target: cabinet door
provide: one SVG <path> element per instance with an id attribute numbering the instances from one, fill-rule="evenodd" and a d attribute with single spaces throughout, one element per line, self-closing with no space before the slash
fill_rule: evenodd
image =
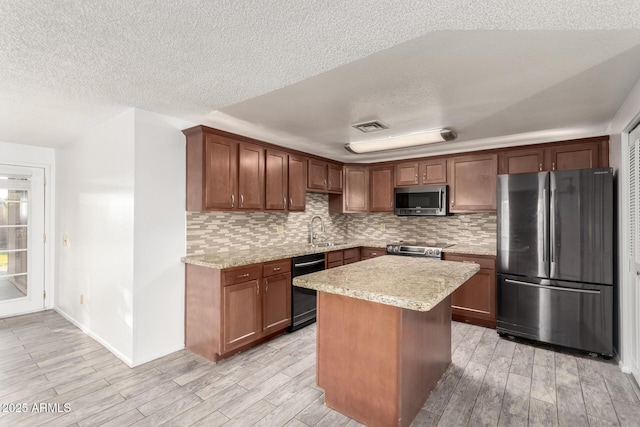
<path id="1" fill-rule="evenodd" d="M 368 208 L 368 170 L 366 167 L 352 166 L 347 166 L 345 169 L 345 187 L 343 195 L 344 195 L 344 212 L 349 212 L 353 213 L 362 212 L 367 212 Z"/>
<path id="2" fill-rule="evenodd" d="M 589 168 L 599 167 L 599 142 L 589 142 L 585 143 L 581 143 L 562 145 L 552 147 L 547 150 L 548 154 L 548 161 L 551 166 L 551 171 L 559 170 L 563 170 Z"/>
<path id="3" fill-rule="evenodd" d="M 450 212 L 454 213 L 473 212 L 487 212 L 496 210 L 497 154 L 487 154 L 485 155 L 471 155 L 451 158 L 448 164 L 450 192 Z"/>
<path id="4" fill-rule="evenodd" d="M 395 176 L 396 174 L 395 185 L 398 186 L 414 186 L 419 184 L 418 176 L 419 174 L 419 162 L 406 162 L 404 163 L 400 163 L 395 166 Z"/>
<path id="5" fill-rule="evenodd" d="M 365 247 L 361 247 L 360 252 L 360 259 L 362 260 L 369 259 L 381 256 L 386 255 L 386 249 L 379 248 Z"/>
<path id="6" fill-rule="evenodd" d="M 328 166 L 328 173 L 327 190 L 331 192 L 343 192 L 343 169 L 341 165 L 329 163 Z"/>
<path id="7" fill-rule="evenodd" d="M 386 166 L 384 167 L 376 167 L 370 169 L 370 199 L 369 212 L 393 212 L 394 180 L 394 166 Z"/>
<path id="8" fill-rule="evenodd" d="M 420 171 L 421 182 L 423 185 L 440 184 L 447 184 L 447 159 L 436 159 L 434 160 L 429 160 L 421 162 L 419 167 Z"/>
<path id="9" fill-rule="evenodd" d="M 496 317 L 496 275 L 495 270 L 481 268 L 477 273 L 455 291 L 452 295 L 452 306 L 453 314 L 471 319 L 487 320 L 488 323 L 471 321 L 471 323 L 478 323 L 487 326 L 495 327 Z M 462 319 L 463 321 L 468 319 Z"/>
<path id="10" fill-rule="evenodd" d="M 239 162 L 238 185 L 239 200 L 236 207 L 239 209 L 260 210 L 264 208 L 264 166 L 265 162 L 264 157 L 264 148 L 257 145 L 246 143 L 240 143 L 239 150 Z"/>
<path id="11" fill-rule="evenodd" d="M 265 188 L 265 210 L 286 210 L 287 204 L 288 170 L 288 155 L 283 152 L 267 149 L 266 152 L 266 165 Z"/>
<path id="12" fill-rule="evenodd" d="M 268 277 L 264 279 L 263 308 L 263 317 L 262 322 L 264 335 L 281 330 L 291 325 L 291 273 L 286 273 Z"/>
<path id="13" fill-rule="evenodd" d="M 205 145 L 204 150 L 205 162 L 204 166 L 205 170 L 205 180 L 204 184 L 205 192 L 204 209 L 231 209 L 237 206 L 237 201 L 238 197 L 237 192 L 238 154 L 238 143 L 230 139 L 215 135 L 205 134 Z"/>
<path id="14" fill-rule="evenodd" d="M 306 162 L 305 158 L 293 155 L 289 155 L 288 166 L 288 194 L 289 198 L 288 209 L 290 211 L 305 211 L 306 205 L 306 187 L 307 185 Z"/>
<path id="15" fill-rule="evenodd" d="M 544 149 L 541 148 L 537 149 L 529 149 L 513 150 L 502 153 L 499 154 L 499 174 L 535 173 L 546 170 L 544 156 Z"/>
<path id="16" fill-rule="evenodd" d="M 317 190 L 326 191 L 327 185 L 327 163 L 313 159 L 308 159 L 307 175 L 307 188 L 310 190 Z"/>
<path id="17" fill-rule="evenodd" d="M 261 336 L 261 308 L 259 290 L 259 279 L 249 281 L 223 287 L 223 329 L 224 333 L 223 342 L 223 351 L 226 352 L 240 347 L 253 341 Z"/>

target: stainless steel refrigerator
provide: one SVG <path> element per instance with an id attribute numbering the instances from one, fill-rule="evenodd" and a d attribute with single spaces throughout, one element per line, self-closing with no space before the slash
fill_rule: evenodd
<path id="1" fill-rule="evenodd" d="M 498 273 L 497 332 L 522 337 L 608 356 L 613 356 L 613 313 L 614 291 L 613 256 L 614 226 L 613 205 L 613 170 L 607 169 L 586 169 L 526 174 L 499 175 L 497 187 L 497 249 Z"/>

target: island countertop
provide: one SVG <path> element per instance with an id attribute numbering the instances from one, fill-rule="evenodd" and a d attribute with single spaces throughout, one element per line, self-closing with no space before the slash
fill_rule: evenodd
<path id="1" fill-rule="evenodd" d="M 429 311 L 480 270 L 479 264 L 444 261 L 435 259 L 387 255 L 293 278 L 293 285 L 325 292 L 417 311 Z"/>

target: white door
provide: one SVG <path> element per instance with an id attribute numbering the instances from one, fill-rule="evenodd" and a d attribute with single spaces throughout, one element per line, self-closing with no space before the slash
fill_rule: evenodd
<path id="1" fill-rule="evenodd" d="M 0 165 L 0 318 L 41 310 L 44 308 L 44 283 L 45 213 L 44 168 L 35 168 Z"/>
<path id="2" fill-rule="evenodd" d="M 630 321 L 628 340 L 630 359 L 628 365 L 636 379 L 640 384 L 640 125 L 629 134 L 629 223 L 630 227 L 629 234 L 629 283 L 624 283 L 622 287 L 628 289 L 627 295 L 629 299 L 626 305 L 626 309 L 629 314 L 624 317 Z"/>

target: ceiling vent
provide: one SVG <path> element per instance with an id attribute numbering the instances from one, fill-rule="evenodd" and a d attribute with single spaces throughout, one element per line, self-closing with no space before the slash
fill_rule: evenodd
<path id="1" fill-rule="evenodd" d="M 378 120 L 373 120 L 375 121 L 370 121 L 351 125 L 362 132 L 367 133 L 383 130 L 389 128 L 389 126 L 382 122 Z"/>

